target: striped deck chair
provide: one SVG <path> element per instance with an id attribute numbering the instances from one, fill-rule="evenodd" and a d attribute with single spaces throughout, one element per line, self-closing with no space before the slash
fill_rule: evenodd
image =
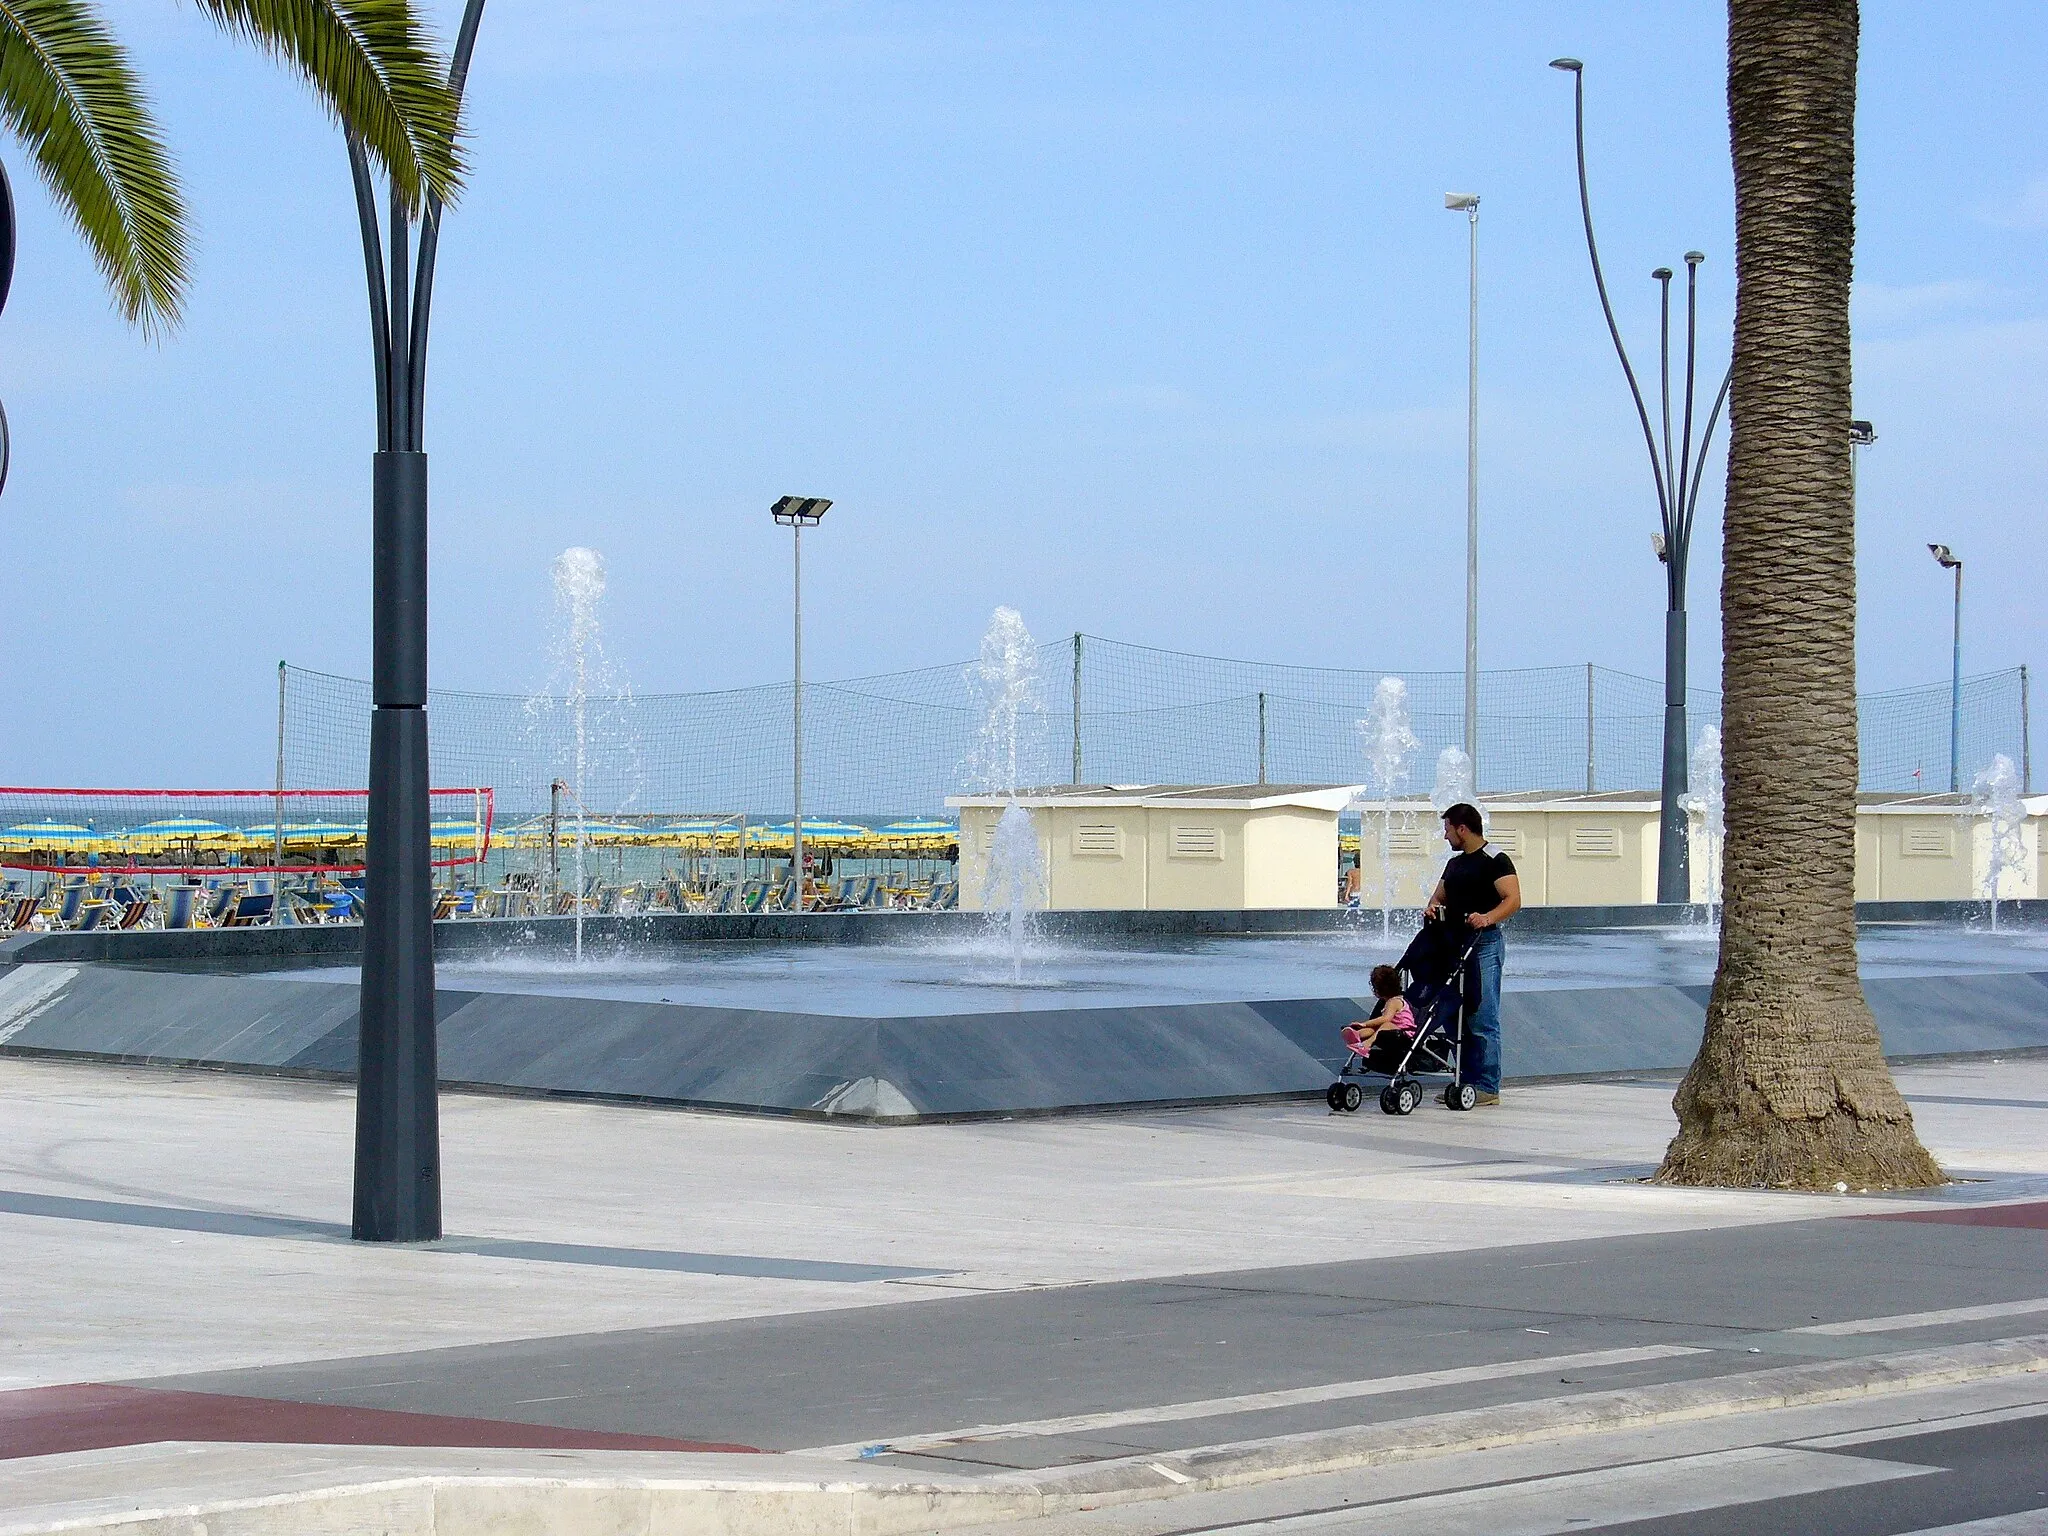
<path id="1" fill-rule="evenodd" d="M 238 893 L 231 905 L 220 920 L 220 927 L 248 927 L 268 924 L 274 909 L 275 899 L 271 892 L 257 893 Z"/>
<path id="2" fill-rule="evenodd" d="M 54 919 L 56 926 L 70 928 L 77 926 L 87 889 L 85 879 L 81 876 L 68 878 L 62 888 L 59 904 Z"/>
<path id="3" fill-rule="evenodd" d="M 10 897 L 5 903 L 4 914 L 5 925 L 9 931 L 21 931 L 27 929 L 35 917 L 40 906 L 40 897 L 33 895 Z"/>

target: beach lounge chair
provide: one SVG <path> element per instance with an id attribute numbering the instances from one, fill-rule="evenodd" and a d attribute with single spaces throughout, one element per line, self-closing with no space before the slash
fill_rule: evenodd
<path id="1" fill-rule="evenodd" d="M 942 880 L 934 882 L 925 903 L 925 909 L 933 911 L 952 910 L 958 906 L 958 885 L 956 880 Z"/>
<path id="2" fill-rule="evenodd" d="M 747 880 L 742 887 L 737 910 L 748 913 L 756 913 L 765 909 L 769 895 L 767 883 L 759 880 Z"/>
<path id="3" fill-rule="evenodd" d="M 154 894 L 131 890 L 121 900 L 120 910 L 115 926 L 123 931 L 132 931 L 143 927 L 154 905 Z"/>
<path id="4" fill-rule="evenodd" d="M 434 921 L 446 920 L 455 916 L 459 901 L 458 893 L 452 891 L 443 891 L 437 894 L 432 915 Z"/>
<path id="5" fill-rule="evenodd" d="M 211 900 L 202 919 L 203 926 L 221 926 L 232 911 L 242 893 L 241 888 L 231 884 L 222 884 L 214 888 Z"/>
<path id="6" fill-rule="evenodd" d="M 225 928 L 259 926 L 268 923 L 274 910 L 275 896 L 269 892 L 238 893 L 218 925 Z"/>
<path id="7" fill-rule="evenodd" d="M 112 910 L 111 903 L 103 899 L 93 898 L 83 900 L 76 904 L 76 915 L 71 925 L 74 931 L 90 931 L 99 927 L 102 921 Z"/>
<path id="8" fill-rule="evenodd" d="M 163 927 L 167 930 L 191 929 L 194 925 L 195 902 L 201 893 L 201 887 L 194 885 L 174 885 L 167 892 L 164 906 Z"/>
<path id="9" fill-rule="evenodd" d="M 10 897 L 6 903 L 4 915 L 5 924 L 9 931 L 20 931 L 28 929 L 36 916 L 41 903 L 40 897 L 33 894 Z"/>
<path id="10" fill-rule="evenodd" d="M 85 898 L 87 886 L 84 877 L 76 876 L 67 879 L 63 885 L 55 920 L 57 926 L 67 928 L 75 927 L 79 920 L 81 906 Z"/>

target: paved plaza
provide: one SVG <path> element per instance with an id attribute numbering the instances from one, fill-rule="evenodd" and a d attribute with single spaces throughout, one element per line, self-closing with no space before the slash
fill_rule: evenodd
<path id="1" fill-rule="evenodd" d="M 353 1095 L 303 1082 L 25 1060 L 0 1061 L 0 1246 L 9 1256 L 0 1398 L 0 1529 L 29 1529 L 112 1509 L 176 1508 L 332 1486 L 568 1475 L 755 1500 L 783 1484 L 835 1499 L 921 1487 L 930 1525 L 1065 1510 L 1165 1491 L 1204 1500 L 1287 1473 L 1293 1485 L 1435 1444 L 1439 1483 L 1465 1437 L 1572 1445 L 1752 1408 L 1889 1394 L 1899 1403 L 1981 1382 L 2010 1411 L 2048 1396 L 2048 1057 L 2026 1055 L 1913 1064 L 1898 1073 L 1926 1141 L 1961 1183 L 1921 1196 L 1823 1196 L 1667 1189 L 1642 1183 L 1673 1127 L 1668 1076 L 1513 1087 L 1499 1111 L 1338 1116 L 1315 1104 L 880 1128 L 460 1094 L 443 1101 L 448 1242 L 414 1250 L 347 1241 Z M 1227 1475 L 1201 1469 L 1216 1447 L 1240 1447 Z"/>

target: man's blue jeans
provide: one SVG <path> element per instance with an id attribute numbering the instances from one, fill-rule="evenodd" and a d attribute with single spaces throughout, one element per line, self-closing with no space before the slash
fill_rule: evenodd
<path id="1" fill-rule="evenodd" d="M 1504 936 L 1498 926 L 1478 931 L 1470 962 L 1472 984 L 1476 987 L 1476 997 L 1468 990 L 1466 1032 L 1460 1079 L 1484 1094 L 1500 1092 L 1500 1032 L 1499 1003 L 1505 955 Z"/>

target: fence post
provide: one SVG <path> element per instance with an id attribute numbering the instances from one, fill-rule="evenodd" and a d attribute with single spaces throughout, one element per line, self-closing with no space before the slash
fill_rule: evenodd
<path id="1" fill-rule="evenodd" d="M 2020 695 L 2022 735 L 2023 781 L 2023 794 L 2031 795 L 2031 745 L 2029 695 L 2029 670 L 2023 662 L 2020 666 Z"/>
<path id="2" fill-rule="evenodd" d="M 1591 794 L 1596 792 L 1596 752 L 1594 688 L 1594 664 L 1590 662 L 1586 666 L 1586 793 Z"/>
<path id="3" fill-rule="evenodd" d="M 286 767 L 285 746 L 287 683 L 287 664 L 281 659 L 278 665 L 278 693 L 275 780 L 275 809 L 273 831 L 273 858 L 271 926 L 279 926 L 284 920 L 285 905 L 283 887 L 284 841 L 284 802 Z"/>
<path id="4" fill-rule="evenodd" d="M 1082 782 L 1082 672 L 1083 638 L 1079 631 L 1073 635 L 1072 721 L 1072 759 L 1071 782 L 1077 786 Z"/>
<path id="5" fill-rule="evenodd" d="M 1262 785 L 1267 782 L 1267 697 L 1265 691 L 1260 691 L 1257 696 L 1258 754 L 1257 758 L 1258 770 L 1257 782 Z"/>

